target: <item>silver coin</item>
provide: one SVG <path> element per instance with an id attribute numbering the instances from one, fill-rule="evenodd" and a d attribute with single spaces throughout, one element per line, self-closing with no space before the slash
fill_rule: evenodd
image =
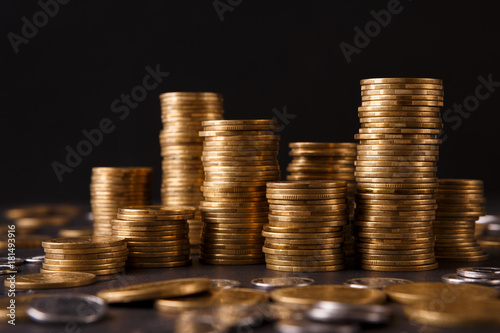
<path id="1" fill-rule="evenodd" d="M 373 324 L 378 325 L 387 323 L 391 320 L 392 312 L 390 308 L 382 305 L 362 304 L 351 304 L 338 302 L 322 301 L 317 303 L 310 309 L 306 312 L 306 316 L 310 319 L 323 322 L 355 322 L 365 324 Z"/>
<path id="2" fill-rule="evenodd" d="M 469 278 L 495 279 L 500 279 L 500 267 L 460 267 L 462 268 L 457 268 L 457 274 L 464 277 Z"/>
<path id="3" fill-rule="evenodd" d="M 261 289 L 269 290 L 271 289 L 285 287 L 297 287 L 308 286 L 314 284 L 315 282 L 312 278 L 292 277 L 276 277 L 274 278 L 256 278 L 251 281 L 252 286 Z"/>
<path id="4" fill-rule="evenodd" d="M 43 256 L 37 256 L 25 258 L 24 261 L 30 263 L 34 263 L 43 262 L 45 258 L 45 255 L 41 255 Z"/>
<path id="5" fill-rule="evenodd" d="M 12 266 L 8 264 L 4 264 L 0 265 L 0 275 L 14 274 L 18 272 L 17 269 L 13 269 L 13 266 Z"/>
<path id="6" fill-rule="evenodd" d="M 65 323 L 69 322 L 82 323 L 92 323 L 102 318 L 107 313 L 108 308 L 104 300 L 94 295 L 82 294 L 56 294 L 51 296 L 36 298 L 28 305 L 27 312 L 30 318 L 38 322 L 49 323 Z"/>
<path id="7" fill-rule="evenodd" d="M 16 266 L 20 265 L 24 263 L 24 259 L 20 258 L 18 258 L 0 257 L 0 265 L 8 265 L 12 264 Z M 12 260 L 13 259 L 15 260 Z"/>
<path id="8" fill-rule="evenodd" d="M 474 278 L 469 278 L 461 276 L 457 274 L 446 274 L 441 277 L 441 278 L 444 282 L 451 283 L 465 283 L 478 284 L 492 286 L 500 286 L 500 278 L 496 279 Z"/>
<path id="9" fill-rule="evenodd" d="M 275 323 L 274 327 L 278 332 L 283 333 L 354 333 L 360 331 L 360 326 L 356 324 L 341 324 L 323 323 L 315 322 L 307 320 L 281 320 Z"/>
<path id="10" fill-rule="evenodd" d="M 355 288 L 363 288 L 378 289 L 382 289 L 390 285 L 409 283 L 412 283 L 413 281 L 405 279 L 396 278 L 380 277 L 368 277 L 366 278 L 358 278 L 350 279 L 344 282 L 344 285 L 349 286 Z"/>
<path id="11" fill-rule="evenodd" d="M 240 282 L 236 280 L 224 279 L 211 279 L 213 289 L 227 289 L 239 287 L 241 284 Z"/>

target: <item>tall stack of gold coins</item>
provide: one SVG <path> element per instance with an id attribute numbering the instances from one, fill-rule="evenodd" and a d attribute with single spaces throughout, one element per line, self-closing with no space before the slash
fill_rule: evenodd
<path id="1" fill-rule="evenodd" d="M 269 209 L 266 199 L 266 182 L 280 180 L 280 171 L 277 157 L 279 146 L 279 135 L 275 135 L 273 131 L 278 128 L 276 120 L 261 120 L 233 120 L 205 121 L 200 136 L 205 138 L 202 158 L 204 167 L 205 179 L 202 189 L 204 200 L 200 204 L 203 226 L 200 253 L 200 261 L 211 264 L 235 265 L 244 264 L 264 263 L 262 227 L 268 222 L 267 216 Z"/>
<path id="2" fill-rule="evenodd" d="M 116 216 L 119 207 L 134 205 L 150 205 L 152 200 L 152 188 L 151 190 L 153 169 L 144 167 L 93 167 L 90 187 L 91 197 L 91 204 L 94 221 L 93 228 L 94 235 L 99 236 L 108 236 L 112 235 L 111 225 L 110 220 Z"/>
<path id="3" fill-rule="evenodd" d="M 148 268 L 171 267 L 182 266 L 191 263 L 190 254 L 190 247 L 188 235 L 189 230 L 187 220 L 193 218 L 196 208 L 187 206 L 130 206 L 128 207 L 120 208 L 116 219 L 111 220 L 113 231 L 113 235 L 124 238 L 127 243 L 129 251 L 127 265 L 136 268 Z"/>
<path id="4" fill-rule="evenodd" d="M 437 194 L 437 201 L 438 207 L 436 211 L 436 219 L 433 224 L 433 229 L 436 236 L 435 252 L 438 260 L 471 262 L 476 261 L 482 261 L 487 259 L 488 255 L 483 252 L 480 245 L 476 242 L 475 235 L 475 221 L 481 216 L 486 214 L 485 207 L 486 200 L 484 196 L 482 180 L 462 179 L 439 179 L 439 186 Z"/>
<path id="5" fill-rule="evenodd" d="M 207 120 L 214 120 L 223 119 L 223 97 L 219 94 L 208 92 L 168 92 L 160 95 L 162 114 L 163 129 L 160 134 L 161 153 L 163 158 L 162 195 L 162 204 L 167 205 L 185 205 L 197 207 L 202 199 L 200 188 L 203 178 L 203 174 L 201 158 L 203 138 L 199 137 L 198 133 L 201 129 L 201 122 Z M 201 233 L 201 218 L 198 211 L 194 218 L 189 220 L 190 238 L 192 253 L 198 253 Z"/>
<path id="6" fill-rule="evenodd" d="M 334 271 L 344 269 L 344 256 L 342 248 L 344 238 L 342 228 L 348 224 L 346 188 L 346 181 L 336 181 L 314 180 L 312 181 L 294 181 L 268 182 L 266 195 L 269 205 L 269 224 L 264 226 L 263 235 L 266 239 L 263 249 L 265 253 L 267 268 L 272 270 L 298 272 L 313 272 Z"/>
<path id="7" fill-rule="evenodd" d="M 47 240 L 42 242 L 42 246 L 44 247 L 45 257 L 40 271 L 43 273 L 48 272 L 68 272 L 66 271 L 92 273 L 98 275 L 106 275 L 119 273 L 123 270 L 128 254 L 127 245 L 124 239 L 119 237 L 105 236 L 91 236 L 89 237 L 65 238 L 59 238 Z"/>
<path id="8" fill-rule="evenodd" d="M 351 226 L 354 215 L 355 200 L 354 199 L 356 187 L 354 172 L 355 168 L 354 163 L 356 159 L 356 143 L 331 143 L 309 142 L 294 142 L 289 144 L 290 150 L 290 154 L 293 158 L 287 169 L 289 173 L 286 180 L 340 180 L 347 181 L 347 196 L 349 204 L 349 215 L 350 223 L 344 227 L 344 251 L 346 255 L 353 255 L 355 251 L 353 232 Z"/>
<path id="9" fill-rule="evenodd" d="M 361 80 L 362 106 L 358 108 L 361 127 L 355 138 L 359 140 L 356 165 L 357 194 L 356 198 L 355 231 L 360 262 L 363 269 L 381 271 L 420 271 L 433 269 L 437 267 L 434 251 L 435 238 L 432 229 L 432 223 L 435 218 L 437 181 L 436 174 L 440 140 L 436 138 L 442 127 L 440 108 L 443 104 L 443 88 L 441 80 L 426 78 L 381 78 Z"/>

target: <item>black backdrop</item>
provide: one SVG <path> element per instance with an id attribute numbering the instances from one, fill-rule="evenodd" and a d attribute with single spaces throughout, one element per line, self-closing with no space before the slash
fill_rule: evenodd
<path id="1" fill-rule="evenodd" d="M 499 21 L 495 1 L 432 1 L 402 0 L 398 6 L 395 1 L 259 1 L 241 0 L 175 1 L 102 1 L 50 0 L 34 1 L 2 0 L 0 6 L 0 78 L 2 85 L 0 92 L 2 116 L 0 173 L 2 177 L 1 200 L 4 205 L 22 202 L 87 201 L 90 171 L 93 166 L 153 166 L 155 170 L 155 197 L 159 199 L 161 163 L 158 135 L 161 127 L 158 94 L 168 91 L 215 91 L 224 94 L 226 119 L 269 118 L 287 112 L 289 118 L 277 119 L 283 124 L 280 163 L 284 174 L 289 160 L 287 146 L 290 141 L 352 141 L 358 127 L 357 108 L 360 103 L 359 79 L 371 77 L 412 76 L 443 78 L 445 87 L 445 111 L 455 104 L 469 103 L 470 117 L 449 112 L 451 119 L 445 128 L 447 139 L 441 147 L 439 177 L 483 178 L 490 194 L 500 185 L 497 162 L 499 154 L 500 87 L 480 88 L 481 100 L 474 97 L 482 76 L 485 80 L 500 81 Z M 65 163 L 66 145 L 75 149 L 84 136 L 81 131 L 96 129 L 103 118 L 110 118 L 114 127 L 86 157 L 59 181 L 52 167 L 54 161 Z M 149 67 L 164 72 L 162 82 L 138 103 L 122 121 L 112 108 L 112 102 L 141 85 Z M 355 40 L 356 26 L 363 32 L 368 24 L 370 40 Z M 339 45 L 352 45 L 348 62 Z M 373 24 L 377 15 L 386 22 Z M 386 14 L 388 8 L 393 12 L 389 22 Z M 53 16 L 38 13 L 44 8 Z"/>

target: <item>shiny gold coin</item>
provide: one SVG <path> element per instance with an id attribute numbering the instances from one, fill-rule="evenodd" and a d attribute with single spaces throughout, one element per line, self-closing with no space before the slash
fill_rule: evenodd
<path id="1" fill-rule="evenodd" d="M 195 210 L 195 207 L 183 206 L 133 206 L 125 208 L 119 208 L 119 214 L 128 215 L 151 215 L 155 216 L 178 215 L 187 215 L 194 214 Z"/>
<path id="2" fill-rule="evenodd" d="M 293 260 L 273 259 L 266 255 L 266 264 L 273 265 L 285 266 L 300 267 L 318 267 L 320 268 L 326 266 L 332 266 L 344 264 L 344 258 L 337 259 L 327 260 L 316 260 L 316 258 L 312 258 L 315 260 L 307 260 L 310 259 L 301 260 L 297 258 Z"/>
<path id="3" fill-rule="evenodd" d="M 314 267 L 294 266 L 289 266 L 269 264 L 266 264 L 266 268 L 272 270 L 278 271 L 293 272 L 309 272 L 307 273 L 316 272 L 328 272 L 342 270 L 346 267 L 342 264 L 337 265 L 319 266 Z"/>
<path id="4" fill-rule="evenodd" d="M 313 189 L 334 188 L 342 188 L 346 186 L 346 182 L 342 181 L 324 181 L 318 180 L 316 181 L 291 181 L 269 182 L 266 184 L 267 188 L 280 189 Z"/>
<path id="5" fill-rule="evenodd" d="M 305 250 L 283 249 L 279 249 L 271 248 L 264 246 L 261 251 L 268 255 L 290 257 L 295 256 L 304 257 L 311 256 L 309 257 L 322 256 L 331 256 L 334 258 L 337 256 L 343 256 L 342 248 L 320 249 Z"/>
<path id="6" fill-rule="evenodd" d="M 336 285 L 313 285 L 313 286 L 286 288 L 282 288 L 276 289 L 270 292 L 270 297 L 275 302 L 292 306 L 297 305 L 306 305 L 311 306 L 320 301 L 330 301 L 354 304 L 380 304 L 385 302 L 386 298 L 385 294 L 379 290 L 373 289 L 363 289 L 351 288 L 346 286 Z"/>
<path id="7" fill-rule="evenodd" d="M 408 84 L 402 83 L 397 83 L 388 84 L 390 83 L 381 84 L 383 83 L 379 83 L 377 84 L 371 84 L 361 85 L 361 91 L 366 90 L 389 89 L 418 89 L 439 90 L 443 90 L 443 88 L 442 84 L 436 84 L 414 83 L 406 83 Z"/>
<path id="8" fill-rule="evenodd" d="M 434 263 L 432 264 L 423 265 L 407 266 L 383 266 L 369 265 L 363 264 L 362 263 L 361 268 L 365 270 L 376 271 L 393 272 L 397 272 L 424 271 L 436 269 L 438 267 L 438 263 Z"/>
<path id="9" fill-rule="evenodd" d="M 200 257 L 200 262 L 206 264 L 228 265 L 249 265 L 260 264 L 265 263 L 264 258 L 252 259 L 210 259 L 208 258 Z"/>
<path id="10" fill-rule="evenodd" d="M 409 304 L 419 301 L 424 301 L 429 302 L 435 299 L 441 299 L 445 294 L 458 300 L 479 301 L 498 298 L 498 291 L 490 287 L 468 284 L 451 284 L 439 282 L 415 282 L 417 283 L 412 283 L 405 287 L 402 285 L 392 285 L 384 288 L 383 291 L 392 299 L 400 303 Z"/>
<path id="11" fill-rule="evenodd" d="M 427 100 L 415 99 L 395 99 L 391 100 L 378 100 L 362 101 L 362 106 L 431 106 L 438 107 L 444 105 L 442 101 Z"/>
<path id="12" fill-rule="evenodd" d="M 94 270 L 87 270 L 84 272 L 89 273 L 90 273 L 101 276 L 106 275 L 108 275 L 120 273 L 123 271 L 123 267 L 119 267 L 119 268 L 106 269 Z M 64 271 L 68 271 L 69 272 L 73 271 L 72 269 L 64 270 L 52 270 L 41 268 L 40 269 L 40 273 L 59 273 Z"/>
<path id="13" fill-rule="evenodd" d="M 63 288 L 83 286 L 92 284 L 96 282 L 97 278 L 95 274 L 80 272 L 62 272 L 60 273 L 41 273 L 18 275 L 16 277 L 16 288 L 21 290 L 26 289 L 42 289 Z M 9 281 L 5 280 L 5 286 L 9 287 L 10 283 Z"/>
<path id="14" fill-rule="evenodd" d="M 44 248 L 45 253 L 48 254 L 77 254 L 79 255 L 84 254 L 111 253 L 117 251 L 122 251 L 127 249 L 127 245 L 125 244 L 123 245 L 116 246 L 110 247 L 102 247 L 77 249 L 55 248 Z"/>
<path id="15" fill-rule="evenodd" d="M 155 306 L 159 311 L 176 312 L 200 308 L 224 305 L 237 305 L 252 306 L 258 304 L 268 302 L 268 296 L 265 292 L 244 288 L 232 288 L 230 289 L 214 289 L 201 294 L 196 295 L 165 299 L 160 299 L 155 302 Z"/>
<path id="16" fill-rule="evenodd" d="M 48 264 L 44 262 L 42 265 L 43 269 L 52 270 L 59 271 L 57 270 L 66 271 L 88 271 L 106 269 L 110 269 L 123 267 L 126 264 L 123 262 L 114 263 L 106 264 L 96 264 L 90 265 L 92 264 L 78 265 L 70 264 L 65 266 L 57 264 L 53 265 L 54 264 Z"/>
<path id="17" fill-rule="evenodd" d="M 129 262 L 128 261 L 127 266 L 135 268 L 167 268 L 184 266 L 189 265 L 192 263 L 191 259 L 187 259 L 189 260 L 176 261 L 164 262 L 132 262 L 134 263 Z"/>
<path id="18" fill-rule="evenodd" d="M 78 254 L 74 254 L 52 253 L 46 253 L 45 256 L 46 259 L 67 260 L 96 260 L 112 258 L 117 258 L 124 257 L 128 255 L 129 251 L 128 249 L 123 249 L 125 250 L 118 251 L 98 253 Z"/>
<path id="19" fill-rule="evenodd" d="M 101 236 L 90 236 L 88 237 L 66 238 L 58 238 L 47 240 L 42 242 L 42 246 L 47 249 L 89 249 L 94 248 L 109 247 L 120 246 L 125 244 L 124 239 L 119 237 Z"/>
<path id="20" fill-rule="evenodd" d="M 136 301 L 150 300 L 159 298 L 188 296 L 189 295 L 207 291 L 211 288 L 211 283 L 210 279 L 204 278 L 187 278 L 185 279 L 178 279 L 138 284 L 128 286 L 119 288 L 102 290 L 98 292 L 97 296 L 102 298 L 109 303 L 126 303 Z"/>
<path id="21" fill-rule="evenodd" d="M 438 85 L 442 86 L 443 82 L 439 79 L 429 78 L 371 78 L 369 79 L 364 79 L 360 81 L 361 85 L 384 84 L 431 84 Z"/>
<path id="22" fill-rule="evenodd" d="M 121 257 L 94 259 L 53 259 L 45 257 L 44 262 L 49 265 L 72 266 L 79 266 L 94 265 L 103 264 L 122 263 L 127 260 L 127 256 L 123 256 Z"/>

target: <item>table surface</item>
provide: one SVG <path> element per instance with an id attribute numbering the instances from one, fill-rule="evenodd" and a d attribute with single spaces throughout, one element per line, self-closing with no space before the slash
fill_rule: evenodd
<path id="1" fill-rule="evenodd" d="M 242 287 L 251 287 L 250 281 L 255 278 L 262 277 L 276 277 L 297 276 L 313 278 L 317 284 L 343 284 L 347 279 L 363 277 L 392 277 L 403 278 L 415 281 L 441 281 L 442 274 L 455 273 L 457 267 L 478 266 L 500 266 L 500 249 L 491 249 L 484 249 L 490 255 L 487 261 L 476 263 L 452 262 L 439 262 L 439 269 L 422 272 L 374 272 L 357 269 L 350 257 L 347 262 L 346 269 L 341 271 L 318 273 L 302 273 L 280 272 L 266 269 L 265 264 L 257 265 L 227 266 L 200 264 L 197 255 L 193 255 L 193 263 L 189 266 L 170 268 L 146 269 L 134 269 L 128 268 L 122 273 L 106 277 L 100 277 L 98 282 L 92 285 L 74 288 L 38 290 L 34 293 L 79 293 L 96 294 L 99 290 L 161 280 L 194 277 L 203 277 L 223 279 L 231 279 L 240 281 Z M 0 332 L 12 331 L 36 333 L 63 332 L 71 333 L 92 332 L 121 333 L 125 332 L 142 333 L 157 333 L 174 332 L 176 316 L 167 316 L 155 310 L 151 303 L 141 304 L 111 305 L 107 316 L 98 322 L 86 325 L 77 325 L 70 323 L 65 325 L 39 324 L 29 321 L 17 322 L 15 326 L 7 324 L 5 318 L 0 320 Z M 474 332 L 474 329 L 446 329 L 434 327 L 427 327 L 411 322 L 404 316 L 401 305 L 389 302 L 394 311 L 393 320 L 388 326 L 369 328 L 369 332 L 392 332 L 396 333 L 425 332 Z M 38 255 L 43 255 L 43 247 L 16 249 L 16 256 L 23 258 Z M 18 267 L 18 274 L 38 273 L 42 263 L 26 263 Z M 247 327 L 241 332 L 274 332 L 273 323 L 265 323 L 258 327 Z M 481 330 L 481 332 L 500 332 L 499 328 L 489 330 Z M 88 224 L 91 222 L 79 220 L 77 225 Z M 6 250 L 0 250 L 0 256 L 6 256 Z M 0 288 L 0 293 L 6 298 L 6 291 Z M 58 231 L 49 229 L 47 234 L 54 234 Z M 3 280 L 8 276 L 2 275 L 0 279 L 3 286 Z"/>

